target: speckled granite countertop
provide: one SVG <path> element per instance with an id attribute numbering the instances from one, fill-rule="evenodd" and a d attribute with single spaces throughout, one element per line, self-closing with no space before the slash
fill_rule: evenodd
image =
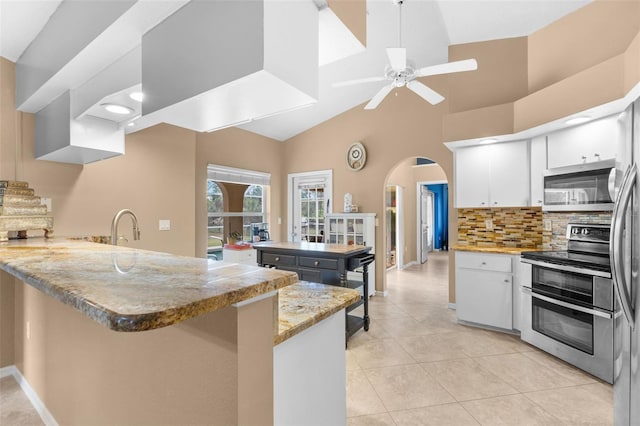
<path id="1" fill-rule="evenodd" d="M 360 295 L 356 290 L 334 286 L 302 281 L 298 283 L 279 290 L 279 329 L 274 338 L 274 345 L 281 343 L 315 324 L 352 304 L 360 299 Z"/>
<path id="2" fill-rule="evenodd" d="M 68 305 L 72 306 L 94 320 L 116 331 L 142 331 L 163 327 L 255 297 L 285 287 L 298 281 L 296 273 L 287 271 L 187 257 L 130 248 L 53 238 L 48 240 L 42 239 L 16 240 L 0 245 L 0 268 L 21 280 Z"/>
<path id="3" fill-rule="evenodd" d="M 505 254 L 518 255 L 525 251 L 531 251 L 540 250 L 542 249 L 530 248 L 502 247 L 485 247 L 477 246 L 461 245 L 457 244 L 450 247 L 451 250 L 476 252 L 485 253 Z"/>

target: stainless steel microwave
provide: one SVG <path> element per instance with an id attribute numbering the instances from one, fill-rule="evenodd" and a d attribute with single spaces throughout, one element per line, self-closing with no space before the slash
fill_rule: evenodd
<path id="1" fill-rule="evenodd" d="M 615 196 L 617 176 L 614 159 L 610 159 L 571 166 L 545 170 L 543 175 L 544 183 L 544 196 L 543 211 L 608 211 L 613 210 Z"/>

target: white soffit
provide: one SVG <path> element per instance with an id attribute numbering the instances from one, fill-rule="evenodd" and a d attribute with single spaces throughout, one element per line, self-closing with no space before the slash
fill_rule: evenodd
<path id="1" fill-rule="evenodd" d="M 16 62 L 22 53 L 41 30 L 63 0 L 0 0 L 0 55 L 13 62 Z"/>
<path id="2" fill-rule="evenodd" d="M 526 36 L 540 29 L 591 2 L 593 0 L 508 0 L 486 1 L 452 0 L 439 0 L 438 2 L 451 44 L 460 44 L 506 38 Z"/>
<path id="3" fill-rule="evenodd" d="M 197 131 L 212 131 L 307 106 L 317 102 L 318 84 L 318 10 L 311 1 L 284 2 L 277 0 L 265 0 L 261 2 L 191 2 L 146 34 L 142 41 L 142 87 L 146 98 L 142 106 L 143 115 L 129 131 L 136 131 L 161 122 L 165 122 Z"/>
<path id="4" fill-rule="evenodd" d="M 184 5 L 189 0 L 166 0 L 162 1 L 144 0 L 122 3 L 122 12 L 111 22 L 105 22 L 98 12 L 103 8 L 113 13 L 112 3 L 104 1 L 63 1 L 43 29 L 20 57 L 16 67 L 16 102 L 18 110 L 34 113 L 43 108 L 67 90 L 78 87 L 126 53 L 139 45 L 142 35 Z M 107 27 L 96 37 L 89 29 L 83 33 L 74 32 L 74 43 L 69 43 L 68 26 L 79 19 L 89 18 L 81 15 L 83 11 L 92 10 L 95 14 L 94 19 L 102 19 L 101 25 Z M 61 61 L 59 57 L 69 57 L 69 61 Z M 133 3 L 129 8 L 123 7 L 129 3 Z M 86 28 L 91 26 L 86 25 L 78 28 Z M 81 9 L 87 6 L 91 9 Z"/>

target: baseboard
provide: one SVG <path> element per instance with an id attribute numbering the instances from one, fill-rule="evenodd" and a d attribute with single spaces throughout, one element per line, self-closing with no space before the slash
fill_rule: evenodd
<path id="1" fill-rule="evenodd" d="M 448 309 L 455 310 L 456 310 L 456 304 L 454 303 L 448 303 Z"/>
<path id="2" fill-rule="evenodd" d="M 387 297 L 388 296 L 388 292 L 387 290 L 383 291 L 379 291 L 377 289 L 375 292 L 375 296 Z"/>
<path id="3" fill-rule="evenodd" d="M 31 403 L 34 408 L 38 413 L 46 426 L 59 426 L 53 415 L 49 411 L 19 370 L 14 366 L 9 366 L 7 367 L 0 368 L 0 378 L 4 377 L 13 376 Z"/>
<path id="4" fill-rule="evenodd" d="M 0 378 L 9 377 L 7 376 L 12 376 L 16 377 L 16 373 L 19 374 L 17 368 L 13 365 L 5 367 L 1 368 L 0 369 Z"/>

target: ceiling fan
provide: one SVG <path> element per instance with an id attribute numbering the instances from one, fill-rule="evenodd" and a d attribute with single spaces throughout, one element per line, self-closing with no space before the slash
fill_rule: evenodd
<path id="1" fill-rule="evenodd" d="M 365 107 L 366 110 L 375 109 L 394 88 L 406 87 L 433 105 L 440 103 L 444 97 L 415 78 L 437 75 L 467 71 L 477 70 L 477 63 L 475 59 L 470 59 L 429 66 L 417 69 L 407 61 L 406 47 L 386 48 L 389 64 L 385 67 L 384 76 L 370 77 L 334 83 L 332 87 L 341 87 L 358 84 L 388 80 L 390 83 L 379 90 Z M 399 43 L 401 46 L 402 8 L 403 0 L 391 0 L 400 7 L 399 17 L 400 31 Z"/>

